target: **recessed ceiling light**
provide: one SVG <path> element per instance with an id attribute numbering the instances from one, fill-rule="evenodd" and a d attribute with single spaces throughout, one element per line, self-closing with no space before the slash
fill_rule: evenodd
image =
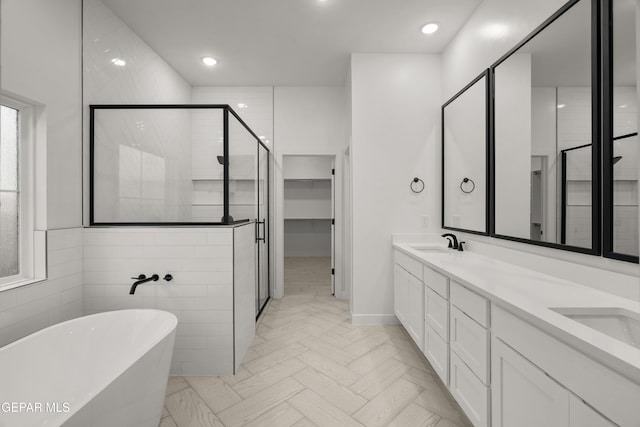
<path id="1" fill-rule="evenodd" d="M 111 61 L 114 65 L 119 66 L 125 66 L 127 62 L 120 58 L 113 58 Z"/>
<path id="2" fill-rule="evenodd" d="M 422 25 L 421 32 L 424 34 L 432 34 L 436 32 L 439 28 L 438 24 L 434 22 L 430 23 L 428 23 L 423 26 Z"/>
<path id="3" fill-rule="evenodd" d="M 244 109 L 242 108 L 247 108 L 248 106 L 248 105 L 243 103 L 239 103 L 237 104 L 238 108 Z"/>
<path id="4" fill-rule="evenodd" d="M 558 104 L 557 107 L 559 109 L 566 107 L 566 104 Z"/>
<path id="5" fill-rule="evenodd" d="M 201 60 L 205 65 L 209 66 L 213 66 L 217 64 L 218 62 L 215 58 L 206 56 L 208 57 L 202 57 Z"/>
<path id="6" fill-rule="evenodd" d="M 267 137 L 264 136 L 263 135 L 259 136 L 260 139 L 263 140 Z"/>
<path id="7" fill-rule="evenodd" d="M 627 108 L 627 105 L 625 104 L 621 105 L 620 104 L 619 108 Z"/>

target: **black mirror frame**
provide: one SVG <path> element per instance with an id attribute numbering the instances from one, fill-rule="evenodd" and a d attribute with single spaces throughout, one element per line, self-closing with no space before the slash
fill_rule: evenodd
<path id="1" fill-rule="evenodd" d="M 602 41 L 600 35 L 600 0 L 571 0 L 562 7 L 540 25 L 490 67 L 491 87 L 490 102 L 491 132 L 490 141 L 491 147 L 490 168 L 490 218 L 489 233 L 491 237 L 523 243 L 592 255 L 601 255 L 601 212 L 600 208 L 601 194 L 600 176 L 601 154 L 601 85 L 601 51 Z M 592 241 L 591 248 L 578 247 L 557 243 L 545 242 L 499 234 L 495 233 L 495 69 L 503 62 L 580 1 L 591 2 L 591 76 L 592 98 Z"/>
<path id="2" fill-rule="evenodd" d="M 608 141 L 613 140 L 613 110 L 614 71 L 613 56 L 613 0 L 602 0 L 602 20 L 602 56 L 602 134 L 602 186 L 603 190 L 602 205 L 602 220 L 603 228 L 602 255 L 607 258 L 629 262 L 639 263 L 639 257 L 614 251 L 614 221 L 613 217 L 614 195 L 613 163 L 607 159 L 613 159 L 613 145 Z"/>
<path id="3" fill-rule="evenodd" d="M 441 227 L 444 229 L 457 231 L 480 235 L 484 235 L 488 236 L 490 233 L 491 214 L 490 203 L 492 191 L 492 187 L 490 179 L 491 175 L 490 171 L 491 147 L 490 140 L 492 119 L 491 114 L 490 99 L 492 91 L 490 81 L 490 70 L 486 69 L 462 89 L 442 105 L 441 110 L 441 127 L 442 131 L 441 140 L 441 148 L 442 152 L 441 161 Z M 485 201 L 485 231 L 472 230 L 445 225 L 445 108 L 481 80 L 485 77 L 485 109 L 486 113 L 485 134 L 485 178 L 486 182 Z"/>

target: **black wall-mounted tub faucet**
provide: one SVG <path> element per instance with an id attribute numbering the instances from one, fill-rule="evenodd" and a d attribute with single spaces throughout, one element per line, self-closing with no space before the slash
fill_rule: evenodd
<path id="1" fill-rule="evenodd" d="M 136 277 L 131 278 L 136 280 L 131 286 L 129 294 L 133 295 L 135 292 L 138 285 L 151 281 L 157 281 L 159 280 L 159 276 L 157 274 L 153 274 L 153 275 L 147 278 L 144 274 L 141 274 L 137 277 Z"/>

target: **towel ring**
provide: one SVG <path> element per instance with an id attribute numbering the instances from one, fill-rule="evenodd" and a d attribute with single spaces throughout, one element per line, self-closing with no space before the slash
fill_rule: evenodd
<path id="1" fill-rule="evenodd" d="M 424 182 L 420 179 L 418 177 L 414 177 L 411 183 L 410 184 L 411 191 L 415 193 L 420 193 L 424 190 L 425 186 Z"/>
<path id="2" fill-rule="evenodd" d="M 469 178 L 465 177 L 460 184 L 460 188 L 462 192 L 467 194 L 472 193 L 475 189 L 475 184 L 473 180 Z M 463 186 L 467 183 L 470 182 L 472 186 L 470 187 L 472 188 L 467 191 Z"/>

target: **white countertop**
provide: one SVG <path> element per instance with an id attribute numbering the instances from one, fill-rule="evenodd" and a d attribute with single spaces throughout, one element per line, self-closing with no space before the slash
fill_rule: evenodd
<path id="1" fill-rule="evenodd" d="M 640 303 L 610 294 L 582 285 L 467 251 L 423 252 L 414 249 L 415 243 L 394 243 L 393 247 L 485 297 L 497 305 L 513 313 L 569 345 L 597 360 L 635 382 L 640 383 L 640 350 L 632 346 L 586 326 L 549 309 L 551 307 L 619 307 L 640 314 Z M 422 247 L 439 247 L 439 245 L 430 245 L 426 244 Z"/>

